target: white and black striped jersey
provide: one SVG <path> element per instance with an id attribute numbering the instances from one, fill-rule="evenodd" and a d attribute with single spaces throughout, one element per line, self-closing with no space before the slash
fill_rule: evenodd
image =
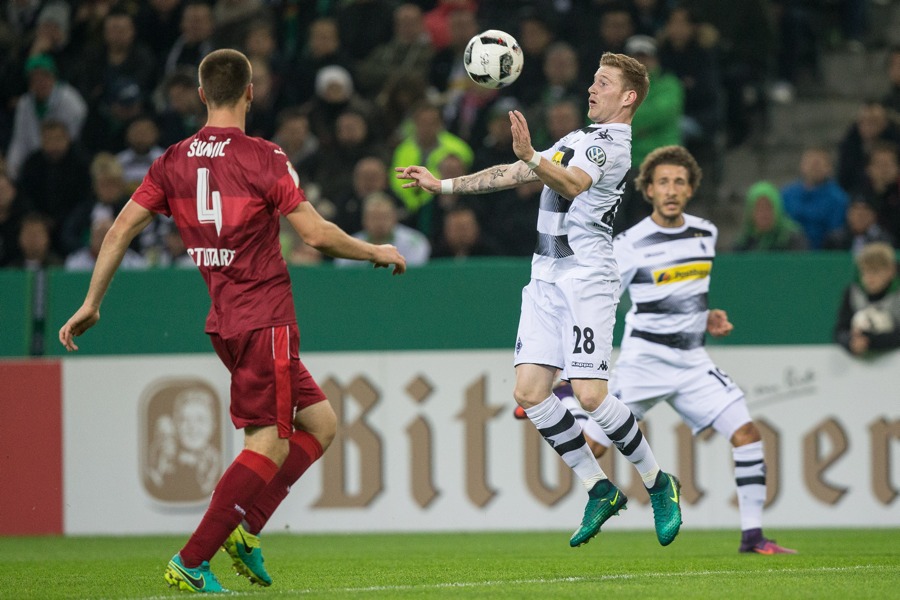
<path id="1" fill-rule="evenodd" d="M 676 228 L 662 228 L 648 217 L 614 238 L 614 251 L 621 275 L 620 295 L 627 289 L 632 303 L 625 320 L 626 325 L 622 345 L 624 351 L 631 339 L 640 338 L 676 349 L 687 350 L 703 347 L 708 315 L 708 291 L 717 238 L 717 227 L 707 220 L 685 214 L 683 226 Z"/>
<path id="2" fill-rule="evenodd" d="M 546 185 L 542 191 L 537 226 L 538 240 L 532 263 L 532 278 L 550 282 L 571 278 L 617 281 L 618 276 L 612 250 L 612 223 L 621 198 L 631 164 L 631 126 L 623 123 L 595 124 L 569 133 L 548 150 L 541 152 L 542 157 L 564 167 L 576 166 L 592 177 L 593 185 L 571 201 L 561 196 Z"/>

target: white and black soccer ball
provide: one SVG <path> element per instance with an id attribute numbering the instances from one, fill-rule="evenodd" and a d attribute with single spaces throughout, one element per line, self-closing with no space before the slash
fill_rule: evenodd
<path id="1" fill-rule="evenodd" d="M 467 44 L 464 54 L 464 66 L 470 78 L 479 85 L 487 88 L 496 89 L 510 85 L 518 78 L 522 71 L 524 60 L 523 52 L 515 39 L 508 33 L 498 30 L 487 30 L 473 37 Z"/>

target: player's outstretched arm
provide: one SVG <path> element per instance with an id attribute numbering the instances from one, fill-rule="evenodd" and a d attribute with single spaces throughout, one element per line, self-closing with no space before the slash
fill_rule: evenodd
<path id="1" fill-rule="evenodd" d="M 406 260 L 393 245 L 374 245 L 350 236 L 336 225 L 324 219 L 309 202 L 302 202 L 286 217 L 305 243 L 332 257 L 369 261 L 377 268 L 388 268 L 393 266 L 392 272 L 395 276 L 404 273 L 406 269 Z"/>
<path id="2" fill-rule="evenodd" d="M 538 180 L 537 176 L 522 162 L 511 164 L 497 165 L 475 173 L 446 180 L 438 180 L 424 167 L 419 166 L 399 167 L 395 168 L 397 179 L 411 180 L 402 186 L 403 188 L 419 187 L 431 193 L 474 194 L 479 194 L 512 188 L 524 183 Z"/>
<path id="3" fill-rule="evenodd" d="M 114 274 L 132 241 L 152 220 L 154 213 L 130 200 L 120 213 L 104 239 L 95 265 L 86 297 L 82 305 L 59 331 L 59 341 L 69 351 L 78 350 L 78 346 L 74 343 L 74 339 L 98 322 L 100 306 Z"/>
<path id="4" fill-rule="evenodd" d="M 727 313 L 723 310 L 719 309 L 713 309 L 708 312 L 707 329 L 708 332 L 715 337 L 721 337 L 729 335 L 732 331 L 734 327 L 728 319 Z"/>

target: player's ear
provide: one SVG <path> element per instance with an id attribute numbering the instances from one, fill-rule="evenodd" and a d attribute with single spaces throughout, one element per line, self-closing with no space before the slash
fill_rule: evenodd
<path id="1" fill-rule="evenodd" d="M 198 87 L 198 93 L 202 103 L 205 105 L 207 104 L 207 99 L 206 99 L 204 91 L 202 87 Z"/>
<path id="2" fill-rule="evenodd" d="M 251 82 L 250 85 L 249 83 L 245 92 L 245 96 L 248 103 L 248 104 L 252 102 L 253 100 L 253 85 Z"/>

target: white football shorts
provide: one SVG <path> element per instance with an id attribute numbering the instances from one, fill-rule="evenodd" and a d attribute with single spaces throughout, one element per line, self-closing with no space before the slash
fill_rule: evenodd
<path id="1" fill-rule="evenodd" d="M 630 339 L 628 345 L 619 355 L 610 384 L 610 392 L 627 405 L 637 419 L 642 419 L 649 409 L 661 401 L 668 402 L 690 427 L 695 434 L 712 425 L 715 420 L 729 408 L 729 422 L 736 419 L 743 422 L 738 425 L 751 421 L 742 390 L 726 373 L 717 367 L 703 348 L 699 348 L 686 351 L 670 348 L 639 339 Z M 730 408 L 734 403 L 740 403 L 739 407 Z"/>
<path id="2" fill-rule="evenodd" d="M 521 310 L 515 350 L 514 364 L 536 364 L 552 366 L 564 370 L 566 379 L 608 379 L 611 366 L 612 339 L 617 301 L 615 294 L 618 282 L 568 279 L 553 283 L 532 279 L 523 290 Z"/>

